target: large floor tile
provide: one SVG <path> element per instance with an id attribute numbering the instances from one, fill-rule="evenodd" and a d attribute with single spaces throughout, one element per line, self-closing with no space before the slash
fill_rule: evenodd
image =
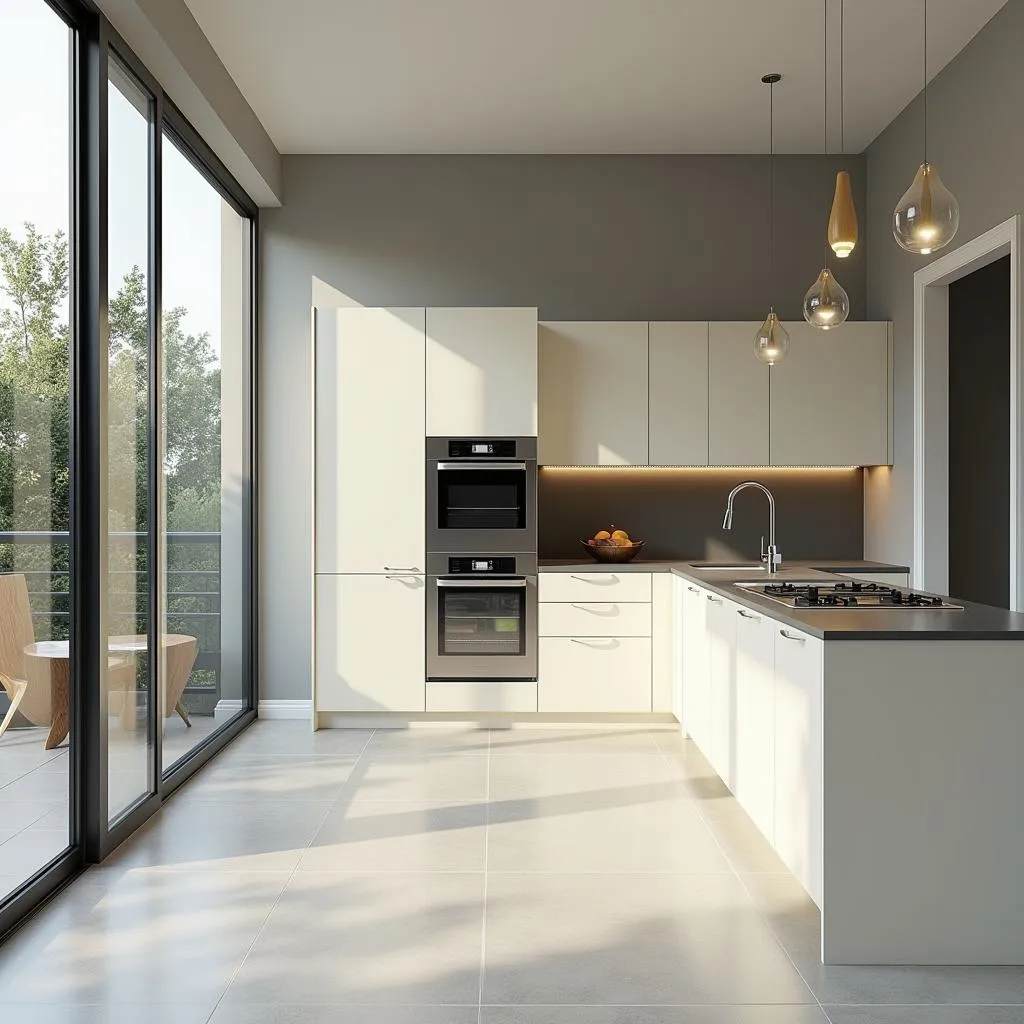
<path id="1" fill-rule="evenodd" d="M 159 815 L 103 864 L 104 870 L 115 872 L 141 868 L 183 871 L 289 871 L 295 868 L 303 852 L 313 839 L 331 807 L 331 802 L 269 800 L 261 802 L 189 799 L 185 792 L 177 795 Z"/>
<path id="2" fill-rule="evenodd" d="M 773 873 L 788 872 L 785 864 L 736 800 L 730 794 L 723 797 L 694 801 L 700 813 L 734 869 L 739 872 L 768 872 Z"/>
<path id="3" fill-rule="evenodd" d="M 486 800 L 488 791 L 488 758 L 455 754 L 395 757 L 384 754 L 366 752 L 356 766 L 342 795 L 342 800 L 397 801 L 420 801 L 472 802 Z"/>
<path id="4" fill-rule="evenodd" d="M 5 829 L 12 832 L 18 832 L 25 828 L 38 822 L 52 812 L 64 806 L 60 799 L 43 801 L 14 799 L 8 800 L 0 799 L 0 821 Z"/>
<path id="5" fill-rule="evenodd" d="M 338 1005 L 238 1006 L 229 1004 L 221 1006 L 211 1019 L 210 1024 L 478 1024 L 478 1008 L 476 1004 L 469 1006 L 424 1006 Z"/>
<path id="6" fill-rule="evenodd" d="M 7 1024 L 140 1024 L 143 1020 L 147 1024 L 206 1024 L 213 1008 L 212 1002 L 198 1004 L 156 1005 L 151 1003 L 119 1004 L 29 1005 L 0 1004 L 0 1019 Z"/>
<path id="7" fill-rule="evenodd" d="M 384 1003 L 394 1005 L 439 1004 L 471 1005 L 479 996 L 484 876 L 480 874 L 333 874 L 306 872 L 294 876 L 224 998 L 226 1004 Z"/>
<path id="8" fill-rule="evenodd" d="M 383 755 L 429 757 L 443 756 L 457 753 L 487 756 L 489 750 L 490 738 L 488 729 L 472 725 L 458 726 L 427 724 L 404 729 L 377 729 L 366 746 L 366 752 L 378 757 Z"/>
<path id="9" fill-rule="evenodd" d="M 133 873 L 114 880 L 92 870 L 15 934 L 0 956 L 0 1003 L 44 1003 L 65 1005 L 125 1003 L 156 1005 L 213 1003 L 224 990 L 282 891 L 288 876 L 283 873 Z"/>
<path id="10" fill-rule="evenodd" d="M 356 758 L 307 755 L 286 755 L 258 764 L 222 766 L 219 762 L 211 765 L 188 784 L 190 797 L 206 800 L 245 801 L 265 801 L 269 800 L 330 801 L 337 800 L 356 763 Z"/>
<path id="11" fill-rule="evenodd" d="M 289 754 L 324 755 L 338 757 L 356 757 L 362 752 L 372 734 L 372 730 L 346 730 L 324 729 L 314 732 L 309 722 L 264 720 L 256 722 L 242 733 L 217 759 L 218 765 L 234 763 L 242 764 L 265 760 L 268 756 Z"/>
<path id="12" fill-rule="evenodd" d="M 647 1006 L 483 1006 L 481 1014 L 481 1024 L 828 1024 L 826 1016 L 817 1005 L 777 1005 L 675 1006 L 663 1007 Z"/>
<path id="13" fill-rule="evenodd" d="M 453 805 L 434 803 L 389 801 L 383 802 L 358 801 L 351 806 L 342 801 L 332 809 L 299 864 L 299 871 L 484 871 L 487 809 L 484 803 Z"/>
<path id="14" fill-rule="evenodd" d="M 735 877 L 727 875 L 533 875 L 493 874 L 488 879 L 486 964 L 483 1002 L 490 1004 L 668 1004 L 811 1003 L 811 995 Z"/>
<path id="15" fill-rule="evenodd" d="M 824 1008 L 832 1024 L 1020 1024 L 1024 1017 L 1019 1006 L 925 1006 L 921 1005 L 903 1006 L 837 1006 L 829 1005 Z"/>
<path id="16" fill-rule="evenodd" d="M 522 727 L 491 730 L 491 756 L 514 756 L 568 754 L 612 754 L 616 755 L 635 754 L 648 755 L 658 752 L 653 737 L 657 731 L 645 726 L 599 726 L 589 727 L 570 726 Z"/>
<path id="17" fill-rule="evenodd" d="M 515 800 L 496 803 L 491 810 L 488 843 L 488 864 L 491 871 L 618 872 L 687 872 L 700 873 L 731 872 L 729 865 L 692 803 L 681 799 L 676 792 L 657 800 L 642 795 L 638 803 L 588 808 L 584 797 L 576 810 L 565 797 L 543 797 L 533 800 Z"/>
<path id="18" fill-rule="evenodd" d="M 491 757 L 490 798 L 494 802 L 564 796 L 568 804 L 580 809 L 629 805 L 650 801 L 655 802 L 671 797 L 686 798 L 678 776 L 660 755 L 652 754 L 623 757 L 612 754 L 560 754 L 541 757 L 527 755 Z"/>
<path id="19" fill-rule="evenodd" d="M 68 846 L 68 829 L 41 829 L 34 825 L 21 831 L 0 845 L 0 875 L 20 877 L 25 880 L 40 870 L 49 862 L 65 851 Z"/>

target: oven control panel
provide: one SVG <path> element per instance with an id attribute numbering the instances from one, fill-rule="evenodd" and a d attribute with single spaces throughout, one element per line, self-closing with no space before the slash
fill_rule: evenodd
<path id="1" fill-rule="evenodd" d="M 517 573 L 516 556 L 453 556 L 448 558 L 448 573 L 452 575 L 461 574 L 486 575 L 513 575 Z"/>
<path id="2" fill-rule="evenodd" d="M 451 439 L 448 443 L 448 458 L 515 458 L 517 453 L 517 445 L 515 439 Z"/>

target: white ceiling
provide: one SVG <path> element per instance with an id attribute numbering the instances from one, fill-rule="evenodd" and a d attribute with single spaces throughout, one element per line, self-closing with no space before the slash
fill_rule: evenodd
<path id="1" fill-rule="evenodd" d="M 785 78 L 776 89 L 776 149 L 783 152 L 820 152 L 823 144 L 823 0 L 186 0 L 198 22 L 281 153 L 740 153 L 768 151 L 768 89 L 758 81 L 764 72 L 779 71 Z M 845 150 L 860 152 L 920 90 L 922 83 L 922 0 L 847 0 L 845 7 Z M 929 0 L 929 74 L 939 71 L 1007 0 Z M 829 0 L 830 148 L 839 148 L 839 0 Z"/>

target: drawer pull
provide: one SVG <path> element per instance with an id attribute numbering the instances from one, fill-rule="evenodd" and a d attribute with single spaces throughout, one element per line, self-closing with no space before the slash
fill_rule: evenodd
<path id="1" fill-rule="evenodd" d="M 597 579 L 583 577 L 576 575 L 570 575 L 572 579 L 592 585 L 597 586 L 610 586 L 616 584 L 619 580 L 618 576 L 613 574 L 608 574 L 606 577 L 599 580 Z"/>
<path id="2" fill-rule="evenodd" d="M 761 621 L 763 617 L 750 612 L 743 609 L 737 609 L 738 614 L 743 617 L 749 619 L 757 621 Z"/>
<path id="3" fill-rule="evenodd" d="M 779 630 L 780 635 L 787 639 L 802 643 L 806 642 L 806 638 L 802 636 L 791 633 L 783 628 Z"/>
<path id="4" fill-rule="evenodd" d="M 593 649 L 604 650 L 612 650 L 619 646 L 619 640 L 616 638 L 596 638 L 593 640 L 588 640 L 573 638 L 569 638 L 571 642 Z M 603 644 L 608 646 L 600 646 Z"/>
<path id="5" fill-rule="evenodd" d="M 614 604 L 609 604 L 600 606 L 571 603 L 571 607 L 591 613 L 596 615 L 613 616 L 618 614 L 618 606 Z"/>
<path id="6" fill-rule="evenodd" d="M 709 593 L 707 596 L 707 600 L 712 603 L 719 604 L 723 603 L 723 599 Z"/>
<path id="7" fill-rule="evenodd" d="M 416 567 L 399 567 L 383 566 L 386 573 L 407 573 L 420 574 L 421 570 Z"/>
<path id="8" fill-rule="evenodd" d="M 688 586 L 687 588 L 690 592 L 699 594 L 700 592 L 699 588 L 692 586 Z"/>

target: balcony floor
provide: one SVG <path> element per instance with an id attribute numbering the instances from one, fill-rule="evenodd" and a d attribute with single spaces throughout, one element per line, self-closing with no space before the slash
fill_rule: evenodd
<path id="1" fill-rule="evenodd" d="M 672 731 L 623 728 L 311 733 L 306 723 L 270 721 L 254 725 L 173 798 L 161 814 L 102 866 L 92 869 L 21 930 L 0 953 L 0 1019 L 18 1024 L 338 1024 L 952 1024 L 1006 1024 L 1024 1020 L 1024 970 L 1013 968 L 823 968 L 817 961 L 819 914 L 692 745 Z"/>

